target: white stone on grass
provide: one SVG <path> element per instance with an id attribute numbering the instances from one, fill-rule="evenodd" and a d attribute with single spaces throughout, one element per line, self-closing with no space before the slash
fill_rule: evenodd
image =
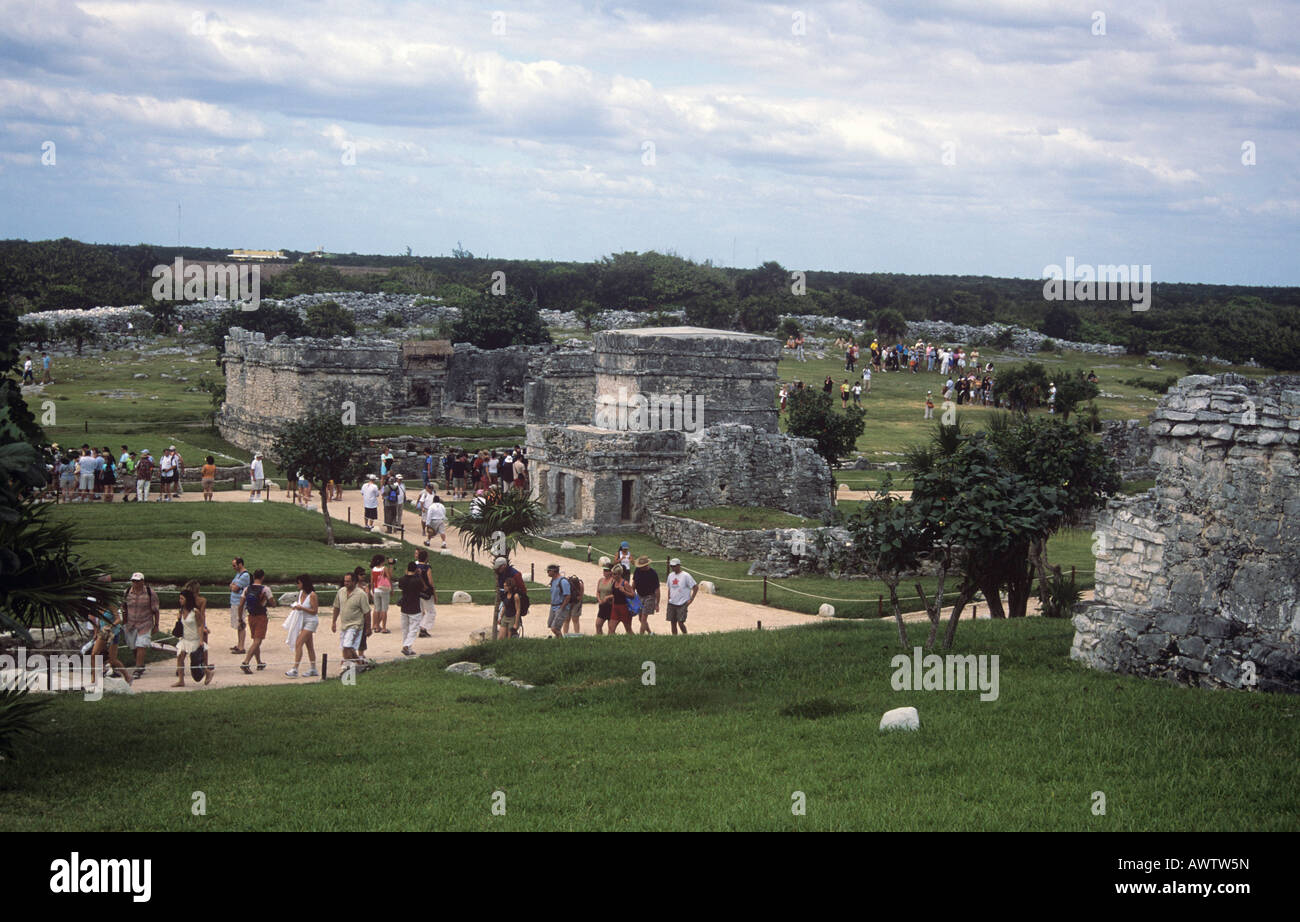
<path id="1" fill-rule="evenodd" d="M 467 661 L 459 661 L 448 666 L 445 671 L 460 674 L 472 674 L 476 673 L 482 668 L 479 664 Z"/>
<path id="2" fill-rule="evenodd" d="M 821 617 L 833 617 L 835 613 L 835 607 L 828 603 L 823 603 L 819 608 L 818 612 Z"/>
<path id="3" fill-rule="evenodd" d="M 452 604 L 467 604 L 472 603 L 472 598 L 469 592 L 458 590 L 453 593 L 452 600 Z"/>
<path id="4" fill-rule="evenodd" d="M 918 712 L 916 708 L 911 706 L 893 709 L 884 713 L 880 721 L 879 730 L 919 730 L 920 725 Z"/>
<path id="5" fill-rule="evenodd" d="M 710 581 L 703 581 L 699 583 L 699 591 L 706 594 L 716 594 L 716 588 L 714 583 Z"/>
<path id="6" fill-rule="evenodd" d="M 576 549 L 577 545 L 570 541 L 565 540 L 560 543 L 560 548 L 566 550 L 572 549 Z"/>

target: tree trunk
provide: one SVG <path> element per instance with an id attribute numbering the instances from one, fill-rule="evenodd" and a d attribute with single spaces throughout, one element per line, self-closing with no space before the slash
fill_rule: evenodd
<path id="1" fill-rule="evenodd" d="M 324 518 L 326 535 L 326 542 L 327 546 L 333 547 L 335 543 L 331 517 L 329 512 L 328 503 L 328 481 L 323 480 L 320 492 L 322 513 Z"/>
<path id="2" fill-rule="evenodd" d="M 976 587 L 968 578 L 963 583 L 950 615 L 943 643 L 943 649 L 948 650 L 952 648 L 959 619 L 961 614 L 969 600 L 974 594 Z"/>
<path id="3" fill-rule="evenodd" d="M 930 628 L 924 648 L 928 650 L 932 649 L 936 640 L 940 621 L 940 614 L 943 601 L 947 567 L 944 563 L 939 570 L 936 591 L 936 596 L 933 603 L 927 598 L 923 588 L 919 582 L 915 584 L 918 596 L 923 603 L 928 618 L 930 622 Z"/>
<path id="4" fill-rule="evenodd" d="M 898 582 L 896 578 L 895 580 L 887 582 L 892 606 L 895 616 L 898 629 L 900 644 L 905 651 L 909 648 L 909 644 L 907 630 L 903 618 L 899 601 L 897 594 L 897 586 Z"/>
<path id="5" fill-rule="evenodd" d="M 978 589 L 982 592 L 989 607 L 990 617 L 994 619 L 1005 619 L 1006 615 L 1000 595 L 1001 583 L 996 577 L 985 576 L 979 583 Z"/>
<path id="6" fill-rule="evenodd" d="M 1008 616 L 1012 618 L 1022 617 L 1026 615 L 1028 599 L 1032 593 L 1032 570 L 1026 565 L 1017 565 L 1013 570 L 1008 582 Z"/>

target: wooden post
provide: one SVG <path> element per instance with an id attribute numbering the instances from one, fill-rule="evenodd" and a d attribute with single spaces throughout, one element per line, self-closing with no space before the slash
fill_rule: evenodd
<path id="1" fill-rule="evenodd" d="M 883 595 L 878 595 L 878 617 L 884 617 L 883 606 Z"/>
<path id="2" fill-rule="evenodd" d="M 762 629 L 762 623 L 760 619 L 757 623 L 757 630 L 761 631 Z"/>
<path id="3" fill-rule="evenodd" d="M 322 653 L 321 681 L 325 681 L 328 676 L 328 653 Z"/>
<path id="4" fill-rule="evenodd" d="M 350 510 L 350 506 L 348 506 L 347 508 L 346 506 L 347 518 L 347 522 L 351 525 Z"/>
<path id="5" fill-rule="evenodd" d="M 1076 581 L 1076 566 L 1072 564 L 1071 571 L 1071 584 L 1074 585 Z"/>
<path id="6" fill-rule="evenodd" d="M 763 603 L 764 605 L 768 604 L 767 589 L 767 575 L 763 575 Z"/>
<path id="7" fill-rule="evenodd" d="M 591 561 L 592 547 L 589 543 L 586 550 L 586 560 L 589 564 Z"/>
<path id="8" fill-rule="evenodd" d="M 535 563 L 530 563 L 530 582 L 536 583 L 535 574 Z"/>

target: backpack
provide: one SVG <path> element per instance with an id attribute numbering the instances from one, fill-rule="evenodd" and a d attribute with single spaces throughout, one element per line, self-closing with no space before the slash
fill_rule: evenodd
<path id="1" fill-rule="evenodd" d="M 262 591 L 267 588 L 263 585 L 249 586 L 245 593 L 245 606 L 247 613 L 251 616 L 263 616 L 268 612 L 264 601 L 266 594 Z M 259 590 L 256 594 L 252 593 L 253 588 Z"/>
<path id="2" fill-rule="evenodd" d="M 399 492 L 396 486 L 390 486 L 386 493 L 386 503 L 394 504 L 399 502 Z"/>
<path id="3" fill-rule="evenodd" d="M 583 582 L 578 576 L 568 576 L 567 579 L 570 584 L 570 604 L 581 604 L 585 593 L 585 587 Z"/>
<path id="4" fill-rule="evenodd" d="M 151 476 L 153 464 L 151 459 L 146 458 L 139 461 L 136 466 L 136 474 L 138 479 L 148 480 Z"/>

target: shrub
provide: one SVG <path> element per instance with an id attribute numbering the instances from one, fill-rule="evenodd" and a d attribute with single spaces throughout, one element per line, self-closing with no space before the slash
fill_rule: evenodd
<path id="1" fill-rule="evenodd" d="M 1041 613 L 1043 617 L 1054 618 L 1071 618 L 1074 606 L 1081 600 L 1081 591 L 1073 578 L 1067 579 L 1058 570 L 1046 584 Z"/>
<path id="2" fill-rule="evenodd" d="M 1052 338 L 1045 338 L 1040 344 L 1037 351 L 1044 352 L 1058 352 L 1058 345 Z"/>

